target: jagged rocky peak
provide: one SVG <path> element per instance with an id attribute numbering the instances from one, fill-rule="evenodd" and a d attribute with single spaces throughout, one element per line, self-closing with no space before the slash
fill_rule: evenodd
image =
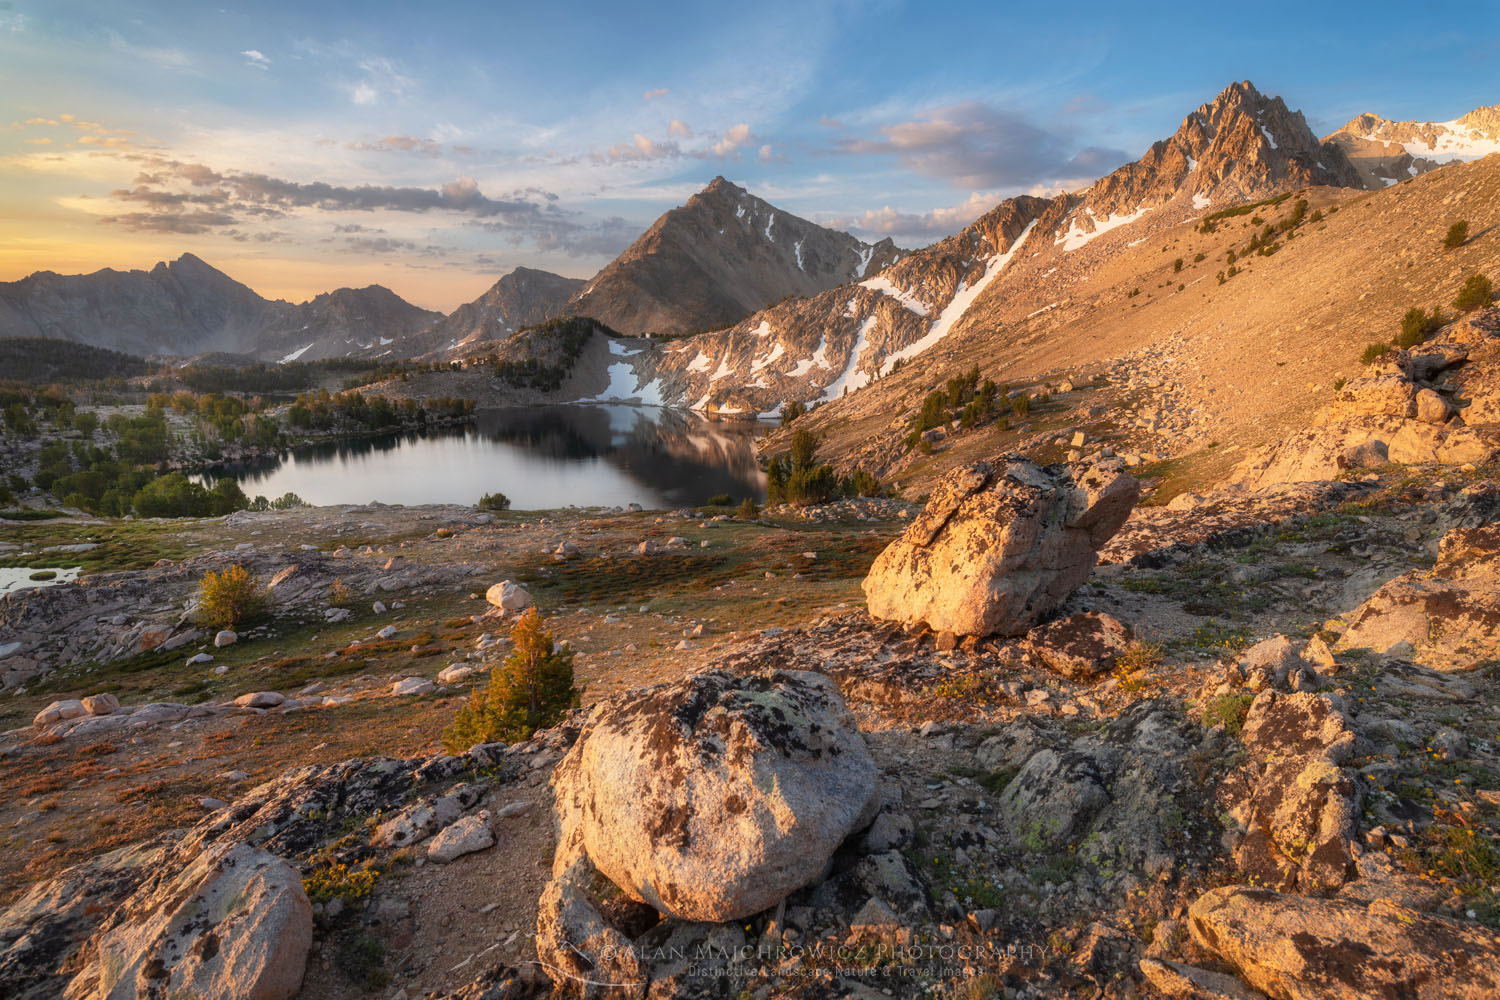
<path id="1" fill-rule="evenodd" d="M 1393 121 L 1372 113 L 1360 114 L 1327 137 L 1327 141 L 1343 150 L 1358 171 L 1365 187 L 1372 188 L 1387 186 L 1451 162 L 1472 160 L 1500 151 L 1500 105 L 1478 108 L 1452 121 Z"/>
<path id="2" fill-rule="evenodd" d="M 1214 99 L 1189 114 L 1172 137 L 1158 142 L 1140 159 L 1103 178 L 1083 194 L 1083 212 L 1100 221 L 1135 215 L 1185 194 L 1194 197 L 1194 207 L 1264 197 L 1292 188 L 1318 185 L 1361 186 L 1357 173 L 1339 146 L 1319 141 L 1300 112 L 1290 110 L 1280 97 L 1263 95 L 1248 81 L 1230 84 Z"/>
<path id="3" fill-rule="evenodd" d="M 872 245 L 788 213 L 719 176 L 684 204 L 664 214 L 637 241 L 590 281 L 570 302 L 569 312 L 595 317 L 623 333 L 680 333 L 725 327 L 788 296 L 809 296 L 874 274 L 901 255 L 889 238 Z"/>

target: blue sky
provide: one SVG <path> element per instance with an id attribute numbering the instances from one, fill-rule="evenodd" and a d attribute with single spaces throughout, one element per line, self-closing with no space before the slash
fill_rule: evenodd
<path id="1" fill-rule="evenodd" d="M 1500 100 L 1500 3 L 1182 5 L 840 2 L 729 4 L 264 2 L 251 7 L 212 3 L 0 0 L 0 280 L 35 271 L 138 267 L 191 250 L 266 294 L 301 299 L 338 285 L 382 282 L 416 303 L 445 310 L 476 295 L 518 263 L 587 277 L 661 214 L 721 173 L 784 208 L 869 239 L 887 235 L 914 247 L 955 231 L 1008 194 L 1080 186 L 1139 154 L 1232 80 L 1247 79 L 1303 110 L 1319 135 L 1368 110 L 1396 119 L 1443 120 Z"/>

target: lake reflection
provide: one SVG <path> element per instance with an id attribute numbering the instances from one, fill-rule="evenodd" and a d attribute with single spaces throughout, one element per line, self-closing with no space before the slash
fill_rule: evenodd
<path id="1" fill-rule="evenodd" d="M 689 412 L 621 405 L 570 405 L 479 411 L 473 425 L 458 429 L 360 439 L 300 447 L 269 463 L 230 468 L 217 473 L 238 479 L 247 495 L 276 498 L 290 491 L 315 505 L 378 501 L 391 504 L 474 503 L 486 492 L 506 493 L 515 509 L 626 505 L 633 502 L 651 508 L 698 506 L 717 494 L 764 499 L 765 480 L 755 460 L 754 441 L 765 427 L 739 422 L 714 422 Z"/>

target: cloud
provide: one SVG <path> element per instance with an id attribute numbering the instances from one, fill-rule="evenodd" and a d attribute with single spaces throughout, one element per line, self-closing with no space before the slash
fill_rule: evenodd
<path id="1" fill-rule="evenodd" d="M 437 188 L 365 185 L 353 186 L 287 180 L 256 172 L 217 171 L 206 165 L 142 156 L 147 163 L 133 187 L 113 190 L 111 198 L 136 210 L 101 216 L 101 222 L 132 230 L 192 234 L 243 226 L 249 221 L 266 221 L 305 213 L 390 212 L 421 214 L 439 213 L 467 217 L 469 223 L 506 237 L 513 244 L 578 255 L 619 252 L 638 232 L 619 217 L 589 223 L 560 207 L 557 194 L 532 186 L 495 198 L 486 195 L 472 177 L 460 177 Z M 370 253 L 399 252 L 394 241 L 354 244 L 354 240 L 381 237 L 385 231 L 358 223 L 340 223 L 336 231 L 349 237 L 345 243 Z"/>
<path id="2" fill-rule="evenodd" d="M 403 99 L 412 95 L 416 89 L 414 80 L 404 72 L 398 64 L 384 57 L 365 57 L 356 61 L 357 68 L 365 75 L 361 79 L 345 85 L 353 103 L 363 106 L 372 105 L 384 98 Z"/>
<path id="3" fill-rule="evenodd" d="M 668 95 L 671 92 L 669 88 L 647 89 L 643 94 L 643 100 L 648 101 L 652 101 Z"/>
<path id="4" fill-rule="evenodd" d="M 887 206 L 877 210 L 868 210 L 857 216 L 832 218 L 826 224 L 833 228 L 892 236 L 906 236 L 929 241 L 951 235 L 974 221 L 1001 201 L 999 194 L 975 191 L 963 202 L 955 206 L 934 209 L 925 213 L 904 213 Z"/>
<path id="5" fill-rule="evenodd" d="M 677 158 L 684 154 L 678 144 L 670 140 L 657 142 L 637 132 L 630 142 L 619 143 L 606 150 L 601 159 L 611 162 L 639 162 Z"/>
<path id="6" fill-rule="evenodd" d="M 240 52 L 246 61 L 246 65 L 263 70 L 268 70 L 271 62 L 270 59 L 258 50 L 252 49 L 248 49 Z"/>
<path id="7" fill-rule="evenodd" d="M 378 141 L 371 143 L 349 143 L 347 147 L 354 150 L 380 152 L 412 152 L 434 157 L 439 156 L 443 149 L 442 144 L 432 140 L 406 136 L 388 136 Z"/>
<path id="8" fill-rule="evenodd" d="M 207 211 L 186 212 L 142 212 L 100 217 L 100 223 L 117 225 L 129 230 L 193 235 L 209 232 L 217 228 L 232 225 L 236 222 L 234 217 L 223 213 Z"/>
<path id="9" fill-rule="evenodd" d="M 686 158 L 700 160 L 736 158 L 741 147 L 757 140 L 747 123 L 733 126 L 706 147 L 686 148 L 672 138 L 659 141 L 637 132 L 630 141 L 618 143 L 603 151 L 590 154 L 590 159 L 596 163 L 638 163 Z M 685 124 L 674 119 L 669 125 L 668 135 L 686 139 L 693 138 L 693 131 Z M 710 135 L 702 137 L 705 141 L 712 139 Z"/>
<path id="10" fill-rule="evenodd" d="M 113 50 L 129 57 L 147 62 L 165 69 L 187 70 L 194 67 L 194 59 L 181 49 L 166 47 L 139 46 L 128 41 L 118 34 L 110 32 L 110 45 Z"/>
<path id="11" fill-rule="evenodd" d="M 730 127 L 711 150 L 714 155 L 722 158 L 733 154 L 740 146 L 754 138 L 749 125 L 743 123 Z"/>
<path id="12" fill-rule="evenodd" d="M 358 237 L 346 238 L 342 252 L 371 255 L 387 255 L 396 254 L 432 257 L 446 256 L 449 252 L 446 248 L 433 244 L 382 236 Z"/>
<path id="13" fill-rule="evenodd" d="M 1123 151 L 1093 147 L 1075 154 L 1067 137 L 1041 128 L 1019 113 L 971 101 L 922 113 L 913 119 L 878 128 L 879 137 L 848 137 L 837 142 L 836 151 L 849 155 L 889 156 L 914 173 L 946 180 L 957 186 L 971 189 L 1022 186 L 1046 181 L 1057 176 L 1086 173 L 1085 165 L 1123 163 L 1129 158 Z"/>

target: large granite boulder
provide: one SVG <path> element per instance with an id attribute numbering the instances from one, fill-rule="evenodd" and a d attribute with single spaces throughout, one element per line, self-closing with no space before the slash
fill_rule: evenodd
<path id="1" fill-rule="evenodd" d="M 1380 898 L 1372 902 L 1283 894 L 1266 889 L 1231 886 L 1212 890 L 1191 904 L 1188 925 L 1196 942 L 1229 962 L 1250 985 L 1279 1000 L 1368 1000 L 1384 998 L 1407 1000 L 1486 1000 L 1500 995 L 1500 936 L 1479 924 L 1447 919 Z"/>
<path id="2" fill-rule="evenodd" d="M 1121 527 L 1138 498 L 1139 485 L 1119 460 L 1041 467 L 1021 456 L 1010 454 L 956 469 L 941 480 L 922 514 L 877 557 L 863 584 L 870 612 L 877 618 L 925 624 L 935 630 L 965 635 L 1021 635 L 1058 607 L 1089 576 L 1097 561 L 1097 552 Z"/>
<path id="3" fill-rule="evenodd" d="M 312 911 L 298 871 L 281 858 L 239 842 L 204 853 L 178 873 L 145 883 L 110 919 L 94 943 L 94 954 L 68 987 L 68 996 L 108 1000 L 147 1000 L 159 997 L 179 1000 L 289 1000 L 299 992 L 312 937 Z"/>
<path id="4" fill-rule="evenodd" d="M 579 738 L 554 772 L 560 835 L 553 876 L 561 879 L 582 854 L 628 896 L 671 916 L 698 921 L 725 921 L 758 913 L 818 878 L 841 841 L 871 820 L 876 810 L 876 769 L 853 718 L 832 680 L 810 672 L 768 671 L 744 676 L 710 670 L 674 683 L 634 690 L 594 707 Z"/>

